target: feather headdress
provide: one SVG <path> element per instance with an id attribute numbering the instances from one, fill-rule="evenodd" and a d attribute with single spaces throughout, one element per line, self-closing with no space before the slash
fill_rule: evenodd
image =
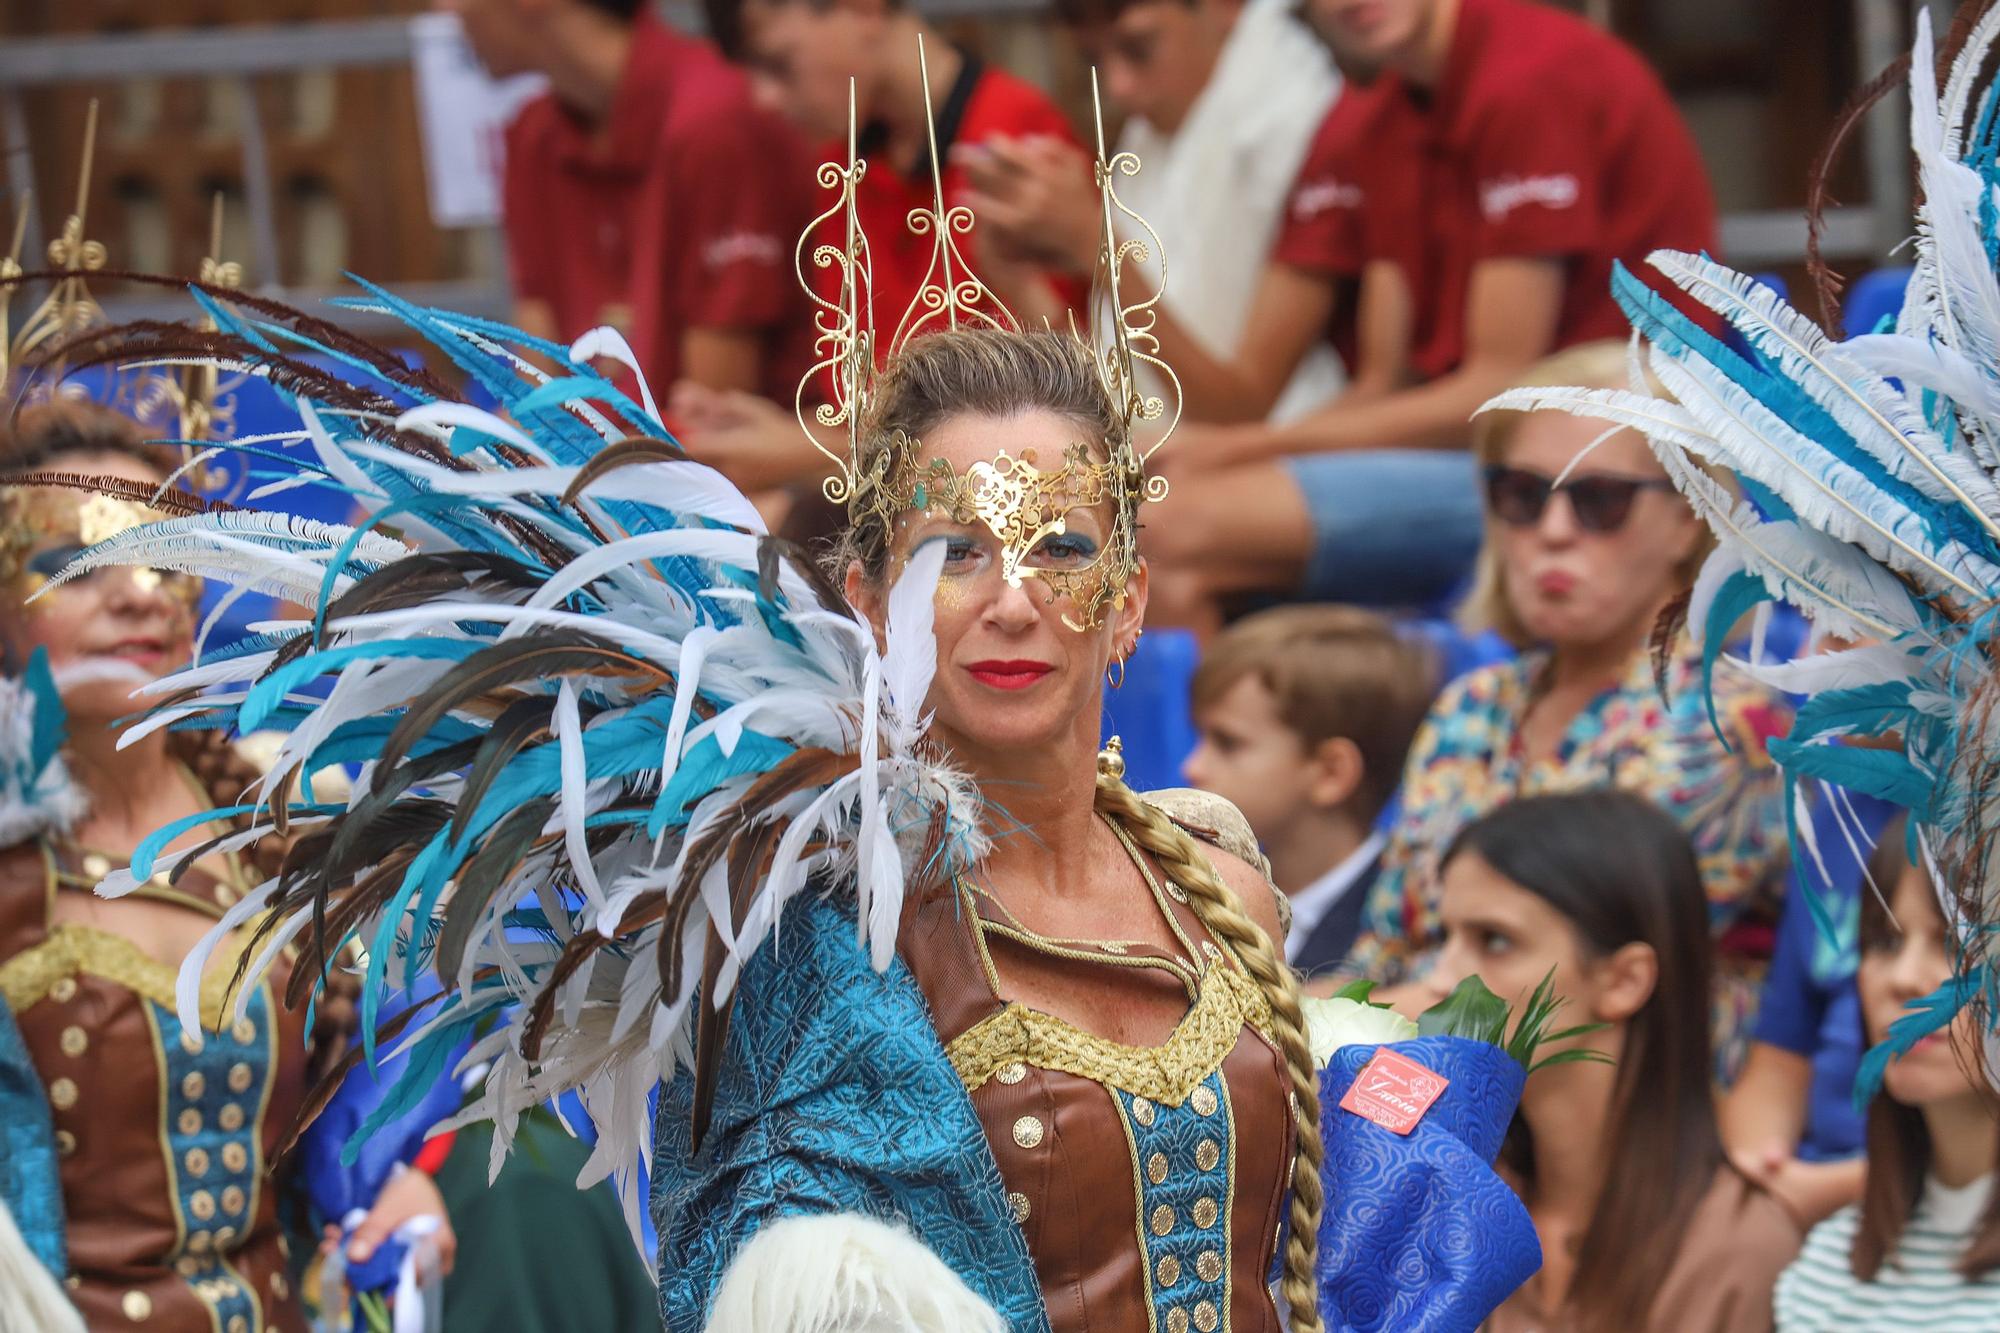
<path id="1" fill-rule="evenodd" d="M 637 371 L 622 336 L 600 329 L 567 348 L 473 318 L 416 307 L 373 287 L 348 305 L 397 319 L 455 364 L 498 408 L 478 409 L 391 354 L 257 299 L 195 293 L 213 327 L 101 331 L 71 362 L 130 356 L 210 362 L 269 381 L 296 408 L 297 428 L 245 448 L 297 448 L 313 480 L 346 491 L 362 516 L 354 525 L 309 523 L 225 505 L 132 530 L 83 554 L 76 569 L 129 559 L 279 593 L 316 611 L 275 623 L 151 686 L 153 710 L 129 735 L 161 727 L 283 732 L 270 777 L 230 812 L 254 820 L 232 846 L 277 830 L 296 839 L 282 872 L 236 903 L 182 970 L 182 1016 L 194 1031 L 194 982 L 214 945 L 240 925 L 256 928 L 237 996 L 290 944 L 300 951 L 288 1001 L 302 1004 L 351 942 L 365 955 L 362 1059 L 389 1040 L 412 1052 L 403 1081 L 376 1115 L 393 1116 L 475 1035 L 467 1063 L 488 1063 L 485 1094 L 466 1117 L 496 1119 L 496 1167 L 520 1111 L 573 1088 L 599 1130 L 589 1179 L 617 1172 L 636 1221 L 635 1167 L 645 1152 L 647 1092 L 681 1065 L 710 1077 L 736 975 L 798 895 L 836 882 L 853 888 L 857 937 L 878 968 L 889 964 L 906 885 L 973 865 L 985 850 L 974 791 L 926 744 L 923 706 L 936 661 L 930 609 L 943 546 L 923 548 L 891 591 L 884 646 L 800 551 L 767 533 L 754 508 L 720 474 L 687 458 L 652 413 L 589 364 L 602 356 Z M 99 890 L 114 895 L 201 854 L 162 852 L 196 820 L 157 830 Z M 428 971 L 442 991 L 377 1032 L 378 1005 Z M 358 765 L 351 791 L 327 798 L 327 778 Z M 553 378 L 527 358 L 567 366 Z"/>
<path id="2" fill-rule="evenodd" d="M 1729 324 L 1747 352 L 1714 337 L 1621 267 L 1613 287 L 1635 330 L 1634 387 L 1649 368 L 1672 398 L 1616 390 L 1518 389 L 1486 406 L 1527 411 L 1556 408 L 1638 429 L 1720 542 L 1694 589 L 1688 620 L 1712 665 L 1729 627 L 1763 601 L 1785 600 L 1812 619 L 1818 636 L 1861 642 L 1778 668 L 1745 666 L 1777 687 L 1808 693 L 1789 735 L 1769 745 L 1796 797 L 1803 781 L 1868 793 L 1907 806 L 1936 865 L 1947 913 L 1961 924 L 1957 977 L 1894 1030 L 1869 1063 L 1872 1071 L 1969 1005 L 2000 1014 L 1995 928 L 2000 926 L 2000 886 L 1992 851 L 2000 826 L 2000 616 L 2000 282 L 1993 257 L 2000 249 L 2000 129 L 1994 85 L 1981 76 L 2000 34 L 2000 8 L 1977 20 L 1939 87 L 1927 14 L 1920 9 L 1910 80 L 1913 149 L 1924 198 L 1917 217 L 1916 262 L 1896 327 L 1836 343 L 1765 287 L 1702 256 L 1658 251 L 1648 261 L 1657 272 Z M 1794 819 L 1794 843 L 1812 859 L 1809 822 Z M 1988 1067 L 2000 1072 L 2000 1044 L 1988 1027 Z M 1713 472 L 1733 477 L 1741 495 L 1716 482 Z"/>

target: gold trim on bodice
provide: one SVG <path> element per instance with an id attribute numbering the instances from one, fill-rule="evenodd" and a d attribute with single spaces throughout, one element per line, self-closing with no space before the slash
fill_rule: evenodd
<path id="1" fill-rule="evenodd" d="M 1204 1077 L 1216 1070 L 1237 1043 L 1246 1024 L 1275 1042 L 1270 1007 L 1257 984 L 1231 964 L 1215 961 L 1205 970 L 1198 997 L 1168 1039 L 1157 1047 L 1132 1046 L 1097 1036 L 1051 1015 L 1013 1001 L 949 1042 L 945 1051 L 969 1092 L 978 1088 L 1004 1068 L 1017 1062 L 1076 1075 L 1161 1103 L 1178 1106 Z"/>
<path id="2" fill-rule="evenodd" d="M 110 980 L 171 1010 L 176 1007 L 175 968 L 149 955 L 124 936 L 86 924 L 66 921 L 51 928 L 45 940 L 0 963 L 0 996 L 17 1013 L 44 999 L 61 979 L 86 974 Z M 204 1027 L 213 1030 L 221 1026 L 238 961 L 250 943 L 251 931 L 241 928 L 219 944 L 200 987 L 200 1012 Z"/>

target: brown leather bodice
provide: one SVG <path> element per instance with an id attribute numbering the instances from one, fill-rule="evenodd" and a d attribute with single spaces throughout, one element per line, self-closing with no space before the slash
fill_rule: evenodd
<path id="1" fill-rule="evenodd" d="M 289 963 L 280 960 L 250 1000 L 244 1020 L 231 1023 L 221 1001 L 248 930 L 219 947 L 201 996 L 205 1046 L 193 1052 L 175 1014 L 174 969 L 124 937 L 92 925 L 53 919 L 57 894 L 88 893 L 111 864 L 103 857 L 52 843 L 25 843 L 0 852 L 0 985 L 50 1099 L 59 1154 L 71 1296 L 91 1328 L 215 1329 L 218 1333 L 305 1332 L 307 1320 L 290 1289 L 269 1164 L 305 1097 L 305 1017 L 283 1007 L 272 987 L 283 985 Z M 215 918 L 236 898 L 237 888 L 192 868 L 170 889 L 158 878 L 137 892 Z"/>
<path id="2" fill-rule="evenodd" d="M 1167 1041 L 1152 1047 L 1120 1045 L 1003 998 L 1009 963 L 1021 964 L 1025 946 L 989 915 L 977 931 L 972 916 L 990 911 L 979 897 L 946 885 L 907 906 L 898 946 L 931 1007 L 940 1036 L 971 1095 L 1038 1271 L 1054 1333 L 1129 1331 L 1275 1333 L 1280 1327 L 1268 1286 L 1295 1145 L 1284 1058 L 1268 1037 L 1269 1014 L 1255 985 L 1178 897 L 1164 905 L 1201 956 L 1183 959 L 1195 1000 L 1165 971 L 1133 966 L 1138 958 L 1178 958 L 1181 951 L 1116 943 L 1075 950 L 1074 967 L 1103 975 L 1107 1003 L 1124 1003 L 1139 985 L 1167 986 L 1182 1017 Z"/>

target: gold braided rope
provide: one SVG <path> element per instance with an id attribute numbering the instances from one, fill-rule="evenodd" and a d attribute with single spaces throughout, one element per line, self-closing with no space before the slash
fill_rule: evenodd
<path id="1" fill-rule="evenodd" d="M 1206 1075 L 1214 1072 L 1239 1041 L 1246 1023 L 1278 1046 L 1270 1008 L 1257 984 L 1233 965 L 1212 963 L 1203 975 L 1199 996 L 1167 1040 L 1157 1047 L 1132 1046 L 1107 1039 L 1016 1002 L 981 1021 L 947 1045 L 947 1054 L 969 1093 L 1007 1066 L 1017 1062 L 1082 1077 L 1169 1106 L 1179 1106 Z"/>
<path id="2" fill-rule="evenodd" d="M 1315 1280 L 1317 1231 L 1324 1201 L 1320 1170 L 1325 1150 L 1319 1132 L 1318 1072 L 1306 1038 L 1297 976 L 1283 961 L 1260 925 L 1246 913 L 1239 898 L 1215 869 L 1198 842 L 1124 784 L 1121 761 L 1101 769 L 1096 791 L 1096 809 L 1120 822 L 1134 841 L 1158 861 L 1164 871 L 1185 890 L 1203 925 L 1233 951 L 1256 982 L 1269 1005 L 1277 1042 L 1286 1059 L 1291 1079 L 1297 1149 L 1293 1159 L 1291 1214 L 1281 1289 L 1290 1308 L 1292 1333 L 1323 1333 Z"/>

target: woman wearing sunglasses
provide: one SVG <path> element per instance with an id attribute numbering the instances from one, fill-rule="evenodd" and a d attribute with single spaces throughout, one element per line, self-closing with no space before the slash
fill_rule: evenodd
<path id="1" fill-rule="evenodd" d="M 1783 730 L 1783 706 L 1771 692 L 1717 664 L 1712 725 L 1698 652 L 1679 641 L 1664 664 L 1664 690 L 1657 681 L 1649 641 L 1663 609 L 1689 587 L 1712 542 L 1639 436 L 1559 412 L 1493 412 L 1475 422 L 1474 445 L 1484 478 L 1487 532 L 1461 622 L 1472 631 L 1493 630 L 1521 650 L 1518 658 L 1473 672 L 1447 687 L 1419 733 L 1406 770 L 1403 807 L 1367 907 L 1350 969 L 1391 984 L 1419 971 L 1438 937 L 1436 855 L 1464 825 L 1515 797 L 1612 785 L 1642 794 L 1676 815 L 1696 845 L 1716 943 L 1716 1048 L 1720 1074 L 1733 1073 L 1772 939 L 1786 861 L 1780 779 L 1764 754 L 1762 737 Z M 1627 386 L 1625 345 L 1603 341 L 1571 348 L 1533 368 L 1523 385 Z"/>

